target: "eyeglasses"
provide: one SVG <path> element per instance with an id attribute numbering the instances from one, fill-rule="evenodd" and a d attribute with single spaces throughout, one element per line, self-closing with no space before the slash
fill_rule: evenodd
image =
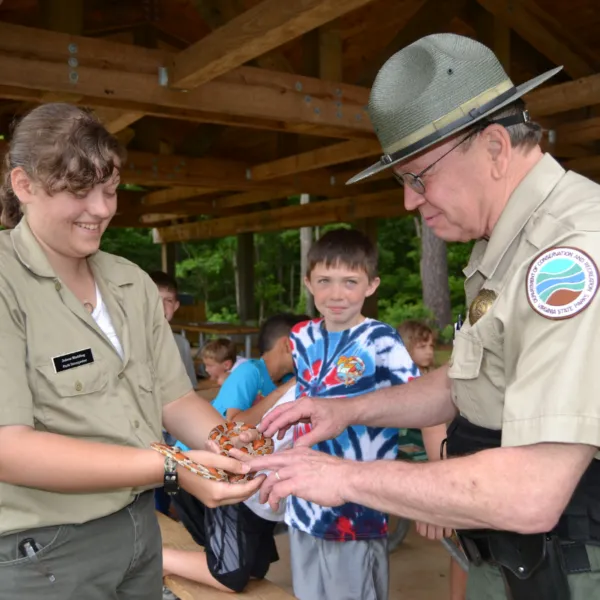
<path id="1" fill-rule="evenodd" d="M 464 137 L 464 138 L 431 164 L 417 174 L 411 173 L 410 172 L 399 174 L 393 171 L 393 174 L 397 182 L 403 187 L 407 185 L 419 195 L 424 195 L 426 189 L 422 176 L 446 156 L 470 138 L 481 131 L 483 129 L 477 128 Z"/>

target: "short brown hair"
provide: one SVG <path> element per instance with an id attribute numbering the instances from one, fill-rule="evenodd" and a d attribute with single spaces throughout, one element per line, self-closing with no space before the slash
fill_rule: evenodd
<path id="1" fill-rule="evenodd" d="M 176 279 L 170 275 L 165 272 L 161 271 L 153 271 L 148 274 L 158 288 L 162 288 L 173 293 L 177 295 L 178 293 L 178 285 Z"/>
<path id="2" fill-rule="evenodd" d="M 41 185 L 47 194 L 51 195 L 64 191 L 78 195 L 86 193 L 96 185 L 110 180 L 114 172 L 125 159 L 125 150 L 119 143 L 90 112 L 69 104 L 61 103 L 48 103 L 31 110 L 14 128 L 8 150 L 5 156 L 0 191 L 0 222 L 5 226 L 11 228 L 17 225 L 22 215 L 21 205 L 12 188 L 11 181 L 11 171 L 18 167 L 22 168 L 33 181 Z"/>
<path id="3" fill-rule="evenodd" d="M 406 320 L 397 327 L 397 330 L 410 354 L 410 352 L 418 342 L 424 342 L 431 338 L 435 339 L 435 335 L 433 329 L 423 322 L 414 320 Z"/>
<path id="4" fill-rule="evenodd" d="M 352 229 L 336 229 L 328 232 L 312 245 L 308 253 L 307 260 L 308 264 L 306 276 L 309 277 L 316 265 L 323 264 L 326 268 L 339 266 L 343 266 L 353 270 L 363 270 L 367 275 L 370 281 L 377 277 L 378 251 L 374 244 L 360 231 Z"/>
<path id="5" fill-rule="evenodd" d="M 227 338 L 219 338 L 209 342 L 202 347 L 200 355 L 203 359 L 208 358 L 214 360 L 218 363 L 222 363 L 229 359 L 235 365 L 237 354 L 236 344 Z"/>

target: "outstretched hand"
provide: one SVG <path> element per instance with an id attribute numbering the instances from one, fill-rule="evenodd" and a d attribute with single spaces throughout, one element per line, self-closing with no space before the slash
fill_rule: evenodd
<path id="1" fill-rule="evenodd" d="M 295 401 L 284 404 L 276 408 L 266 415 L 256 428 L 267 437 L 272 437 L 277 433 L 277 438 L 281 441 L 289 427 L 299 423 L 309 423 L 308 431 L 297 439 L 295 443 L 296 448 L 310 447 L 322 441 L 335 438 L 341 434 L 349 424 L 345 419 L 344 400 L 331 398 L 325 399 L 319 399 L 308 397 L 304 397 Z"/>
<path id="2" fill-rule="evenodd" d="M 232 483 L 209 480 L 182 467 L 178 467 L 178 473 L 181 487 L 201 501 L 210 508 L 222 505 L 236 504 L 245 500 L 257 492 L 265 480 L 265 475 L 259 475 L 250 481 L 242 483 Z M 204 466 L 218 468 L 234 474 L 247 474 L 250 470 L 250 466 L 246 463 L 232 457 L 228 457 L 212 451 L 188 450 L 185 454 L 194 461 Z"/>
<path id="3" fill-rule="evenodd" d="M 345 503 L 344 492 L 344 486 L 347 481 L 352 470 L 358 464 L 306 448 L 297 448 L 290 450 L 285 450 L 268 456 L 252 457 L 246 463 L 252 471 L 271 471 L 260 489 L 260 503 L 268 502 L 272 509 L 277 510 L 280 501 L 290 495 L 296 496 L 323 506 L 338 506 Z"/>

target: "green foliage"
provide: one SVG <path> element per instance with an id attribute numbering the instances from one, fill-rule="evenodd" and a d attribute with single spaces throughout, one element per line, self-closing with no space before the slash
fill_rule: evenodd
<path id="1" fill-rule="evenodd" d="M 406 319 L 422 319 L 431 322 L 432 316 L 423 306 L 420 273 L 420 241 L 417 236 L 413 216 L 400 219 L 381 220 L 378 224 L 380 286 L 378 291 L 380 319 L 394 326 Z M 236 261 L 237 237 L 182 243 L 178 246 L 176 274 L 180 284 L 180 290 L 206 303 L 208 317 L 214 321 L 238 322 L 236 299 Z M 298 229 L 255 235 L 254 252 L 254 289 L 260 320 L 280 311 L 306 312 L 306 299 L 300 271 L 300 237 Z M 108 229 L 104 236 L 102 246 L 104 250 L 127 257 L 145 270 L 159 269 L 161 264 L 161 247 L 153 243 L 149 229 Z M 450 292 L 454 319 L 460 313 L 465 314 L 462 268 L 467 264 L 472 244 L 448 244 L 448 263 Z M 437 334 L 441 342 L 446 343 L 452 339 L 452 326 Z M 351 226 L 339 223 L 324 226 L 318 231 L 321 235 L 331 229 Z"/>
<path id="2" fill-rule="evenodd" d="M 102 240 L 101 249 L 107 252 L 121 256 L 130 260 L 146 271 L 156 270 L 161 268 L 161 247 L 152 241 L 152 235 L 150 229 L 130 228 L 108 228 L 104 234 Z"/>

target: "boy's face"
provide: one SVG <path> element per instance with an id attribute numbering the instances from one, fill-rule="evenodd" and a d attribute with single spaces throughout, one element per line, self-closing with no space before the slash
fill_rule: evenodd
<path id="1" fill-rule="evenodd" d="M 361 322 L 362 318 L 361 313 L 365 298 L 371 296 L 376 290 L 380 282 L 379 278 L 375 278 L 370 282 L 365 271 L 352 269 L 340 264 L 332 267 L 327 267 L 323 264 L 318 264 L 313 268 L 309 278 L 305 278 L 305 284 L 314 297 L 315 305 L 324 318 L 326 327 L 330 331 L 342 331 L 350 328 Z"/>
<path id="2" fill-rule="evenodd" d="M 177 310 L 179 308 L 180 304 L 175 293 L 167 288 L 158 287 L 159 294 L 162 298 L 164 314 L 169 323 L 172 319 L 174 314 Z"/>
<path id="3" fill-rule="evenodd" d="M 433 366 L 434 356 L 434 344 L 433 337 L 429 336 L 426 340 L 418 340 L 414 345 L 410 353 L 413 361 L 419 368 L 429 368 Z"/>
<path id="4" fill-rule="evenodd" d="M 233 365 L 231 360 L 226 360 L 222 362 L 218 362 L 211 358 L 207 357 L 203 359 L 204 367 L 209 376 L 211 380 L 217 381 L 225 376 L 231 369 Z"/>

